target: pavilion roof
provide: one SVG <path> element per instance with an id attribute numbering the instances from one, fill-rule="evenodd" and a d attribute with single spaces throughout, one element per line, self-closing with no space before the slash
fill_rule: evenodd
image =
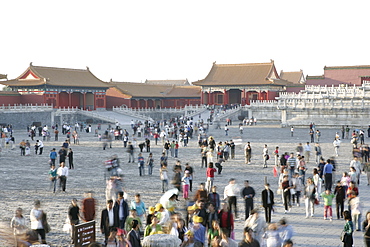
<path id="1" fill-rule="evenodd" d="M 234 64 L 218 64 L 214 63 L 209 73 L 205 79 L 197 81 L 192 83 L 193 85 L 206 86 L 229 86 L 236 85 L 234 86 L 263 85 L 286 85 L 291 83 L 281 79 L 276 71 L 273 59 L 271 62 L 265 63 L 256 63 Z"/>
<path id="2" fill-rule="evenodd" d="M 293 83 L 294 84 L 300 84 L 305 83 L 305 78 L 302 70 L 299 71 L 289 72 L 280 71 L 280 78 Z"/>
<path id="3" fill-rule="evenodd" d="M 86 87 L 103 88 L 107 88 L 110 86 L 108 84 L 102 81 L 92 74 L 88 67 L 85 69 L 79 69 L 61 68 L 51 67 L 35 66 L 31 63 L 29 67 L 17 78 L 12 80 L 0 81 L 0 83 L 9 86 L 36 86 L 43 85 L 71 87 Z"/>
<path id="4" fill-rule="evenodd" d="M 124 94 L 129 95 L 133 97 L 146 98 L 175 98 L 180 97 L 178 98 L 195 97 L 200 97 L 201 93 L 201 88 L 197 86 L 181 86 L 169 85 L 151 84 L 143 83 L 121 82 L 110 82 L 109 84 L 115 87 Z"/>
<path id="5" fill-rule="evenodd" d="M 152 84 L 171 85 L 180 85 L 178 86 L 185 85 L 190 85 L 187 79 L 183 79 L 181 80 L 146 80 L 145 83 Z"/>

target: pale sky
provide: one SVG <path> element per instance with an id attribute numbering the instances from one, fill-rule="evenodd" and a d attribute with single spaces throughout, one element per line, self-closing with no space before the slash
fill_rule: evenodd
<path id="1" fill-rule="evenodd" d="M 154 80 L 187 78 L 190 82 L 205 78 L 210 70 L 214 61 L 219 64 L 269 62 L 273 58 L 278 71 L 297 71 L 302 69 L 305 75 L 322 75 L 324 66 L 370 65 L 370 20 L 369 13 L 370 1 L 304 1 L 258 0 L 250 1 L 216 0 L 158 1 L 154 0 L 146 1 L 82 1 L 78 0 L 68 1 L 43 1 L 31 0 L 9 1 L 0 2 L 1 51 L 0 74 L 7 74 L 10 80 L 18 76 L 28 67 L 30 62 L 39 66 L 85 69 L 87 65 L 97 77 L 104 81 L 108 80 L 138 82 L 148 79 Z"/>

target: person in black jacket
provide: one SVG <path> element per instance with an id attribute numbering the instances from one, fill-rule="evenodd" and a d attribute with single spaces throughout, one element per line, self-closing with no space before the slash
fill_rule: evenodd
<path id="1" fill-rule="evenodd" d="M 124 196 L 124 192 L 120 191 L 122 192 L 118 192 L 118 197 L 116 202 L 115 202 L 113 210 L 114 210 L 114 215 L 116 224 L 119 228 L 124 229 L 125 221 L 129 214 L 128 205 L 123 196 Z"/>
<path id="2" fill-rule="evenodd" d="M 337 219 L 343 218 L 344 204 L 344 202 L 346 198 L 346 189 L 341 184 L 341 180 L 337 181 L 337 185 L 335 188 L 334 193 L 336 196 L 336 205 Z"/>
<path id="3" fill-rule="evenodd" d="M 108 200 L 107 203 L 107 208 L 103 210 L 102 209 L 101 218 L 101 222 L 100 227 L 102 234 L 106 235 L 105 236 L 105 242 L 106 244 L 111 231 L 117 227 L 118 225 L 116 221 L 115 213 L 113 207 L 113 200 Z"/>
<path id="4" fill-rule="evenodd" d="M 139 224 L 137 220 L 133 220 L 131 223 L 131 227 L 132 227 L 131 231 L 128 233 L 127 238 L 129 242 L 130 242 L 132 247 L 140 247 L 142 246 L 140 241 L 140 237 Z"/>
<path id="5" fill-rule="evenodd" d="M 72 229 L 71 235 L 72 241 L 72 245 L 74 242 L 74 226 L 79 224 L 79 208 L 77 204 L 77 199 L 75 198 L 73 198 L 71 202 L 71 204 L 68 211 L 68 218 L 69 218 Z"/>
<path id="6" fill-rule="evenodd" d="M 271 223 L 271 214 L 274 203 L 274 194 L 272 190 L 270 188 L 270 184 L 266 183 L 268 184 L 265 184 L 265 190 L 262 191 L 262 204 L 265 210 L 265 219 L 267 223 Z"/>
<path id="7" fill-rule="evenodd" d="M 245 201 L 245 218 L 246 220 L 249 216 L 249 213 L 251 209 L 252 211 L 254 207 L 253 203 L 253 200 L 255 196 L 255 190 L 251 187 L 249 185 L 249 181 L 247 180 L 244 181 L 245 186 L 243 190 L 241 191 L 241 195 L 242 197 Z"/>

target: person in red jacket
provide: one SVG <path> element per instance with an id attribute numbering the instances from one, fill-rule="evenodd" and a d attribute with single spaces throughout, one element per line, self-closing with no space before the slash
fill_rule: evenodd
<path id="1" fill-rule="evenodd" d="M 213 162 L 209 162 L 208 167 L 206 171 L 207 181 L 206 186 L 206 190 L 207 190 L 209 194 L 213 185 L 214 175 L 214 174 L 217 170 L 213 167 Z"/>

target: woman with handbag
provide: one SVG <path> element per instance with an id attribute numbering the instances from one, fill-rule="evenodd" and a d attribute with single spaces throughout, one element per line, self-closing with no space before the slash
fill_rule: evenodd
<path id="1" fill-rule="evenodd" d="M 350 212 L 346 210 L 346 211 L 343 212 L 344 218 L 344 219 L 346 222 L 343 229 L 341 237 L 342 243 L 343 241 L 343 247 L 352 247 L 353 243 L 353 235 L 352 237 L 353 231 L 353 225 Z"/>
<path id="2" fill-rule="evenodd" d="M 315 216 L 314 215 L 314 206 L 316 198 L 316 189 L 312 178 L 308 178 L 307 180 L 307 184 L 304 191 L 304 195 L 306 211 L 306 218 L 310 217 L 309 216 L 309 213 L 311 213 L 311 217 Z"/>

